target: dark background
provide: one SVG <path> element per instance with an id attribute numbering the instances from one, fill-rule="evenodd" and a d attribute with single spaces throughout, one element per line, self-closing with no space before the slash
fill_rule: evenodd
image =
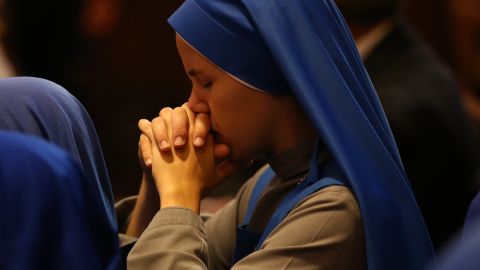
<path id="1" fill-rule="evenodd" d="M 182 1 L 134 0 L 46 0 L 42 1 L 24 0 L 4 0 L 1 13 L 3 23 L 0 31 L 10 59 L 14 65 L 17 74 L 47 78 L 64 86 L 82 102 L 90 113 L 95 124 L 102 144 L 116 199 L 137 193 L 141 174 L 137 159 L 137 144 L 138 138 L 137 123 L 140 118 L 153 118 L 163 106 L 178 106 L 186 100 L 189 90 L 189 83 L 184 75 L 174 44 L 174 34 L 167 24 L 166 19 Z M 480 125 L 480 18 L 480 0 L 418 0 L 407 4 L 403 11 L 405 16 L 455 72 L 462 87 L 462 94 L 473 119 Z"/>

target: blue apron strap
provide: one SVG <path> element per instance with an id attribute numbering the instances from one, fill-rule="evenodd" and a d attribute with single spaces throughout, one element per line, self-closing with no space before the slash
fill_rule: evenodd
<path id="1" fill-rule="evenodd" d="M 285 197 L 277 208 L 262 234 L 256 246 L 256 250 L 260 248 L 264 241 L 274 228 L 279 225 L 288 213 L 299 203 L 304 199 L 315 192 L 323 188 L 334 185 L 346 185 L 333 177 L 344 178 L 343 171 L 335 160 L 331 159 L 323 165 L 321 171 L 319 171 L 318 164 L 318 153 L 320 140 L 317 140 L 310 163 L 310 168 L 306 180 L 300 183 L 290 192 Z"/>
<path id="2" fill-rule="evenodd" d="M 312 157 L 309 172 L 306 179 L 300 183 L 290 192 L 285 197 L 274 213 L 263 233 L 259 233 L 248 231 L 248 225 L 259 198 L 273 178 L 275 174 L 270 167 L 261 175 L 254 188 L 250 197 L 247 210 L 242 225 L 237 228 L 236 241 L 234 254 L 232 258 L 232 266 L 239 260 L 251 253 L 260 247 L 266 238 L 271 232 L 299 202 L 318 190 L 331 185 L 345 185 L 341 182 L 331 177 L 333 176 L 342 178 L 343 174 L 341 169 L 336 162 L 332 160 L 324 164 L 320 174 L 318 170 L 318 151 L 319 141 L 318 139 Z"/>
<path id="3" fill-rule="evenodd" d="M 248 205 L 246 214 L 245 215 L 242 224 L 247 224 L 249 223 L 254 210 L 260 197 L 269 183 L 270 183 L 273 178 L 275 174 L 273 170 L 269 167 L 262 173 L 262 174 L 259 178 L 251 194 Z"/>
<path id="4" fill-rule="evenodd" d="M 307 197 L 317 191 L 323 188 L 334 185 L 345 185 L 337 179 L 331 178 L 325 178 L 316 182 L 309 186 L 305 190 L 302 185 L 298 185 L 290 194 L 295 195 L 287 197 L 293 197 L 293 199 L 285 199 L 282 203 L 277 209 L 266 227 L 255 248 L 255 251 L 259 249 L 265 240 L 275 227 L 279 225 L 292 209 L 299 203 Z"/>
<path id="5" fill-rule="evenodd" d="M 243 220 L 243 224 L 237 227 L 236 234 L 236 238 L 234 254 L 233 254 L 231 262 L 232 267 L 236 262 L 249 254 L 255 250 L 255 247 L 262 234 L 261 233 L 253 232 L 248 230 L 248 223 L 249 223 L 254 210 L 261 195 L 264 191 L 267 186 L 271 181 L 275 175 L 272 169 L 269 166 L 261 175 L 256 183 L 249 200 L 247 211 Z"/>
<path id="6" fill-rule="evenodd" d="M 254 232 L 248 230 L 248 224 L 244 224 L 237 227 L 236 234 L 236 238 L 234 254 L 233 254 L 231 262 L 231 267 L 240 260 L 254 251 L 255 251 L 255 247 L 259 240 L 262 235 L 261 233 Z"/>

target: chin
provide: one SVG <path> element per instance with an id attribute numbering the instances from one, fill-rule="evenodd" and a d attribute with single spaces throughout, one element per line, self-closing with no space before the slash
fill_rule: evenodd
<path id="1" fill-rule="evenodd" d="M 247 164 L 256 159 L 261 155 L 257 154 L 252 153 L 254 152 L 244 151 L 237 151 L 233 146 L 231 149 L 231 153 L 229 157 L 229 161 L 238 164 Z"/>

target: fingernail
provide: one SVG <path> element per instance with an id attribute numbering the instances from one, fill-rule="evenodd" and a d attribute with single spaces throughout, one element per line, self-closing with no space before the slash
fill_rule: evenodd
<path id="1" fill-rule="evenodd" d="M 195 146 L 202 146 L 204 142 L 204 140 L 200 137 L 196 137 L 196 139 L 194 141 Z"/>
<path id="2" fill-rule="evenodd" d="M 165 150 L 169 148 L 170 147 L 167 141 L 166 140 L 162 140 L 160 146 L 161 150 Z"/>
<path id="3" fill-rule="evenodd" d="M 185 143 L 185 139 L 184 141 L 183 137 L 179 136 L 177 136 L 174 142 L 174 143 L 176 146 L 180 146 L 184 144 Z"/>
<path id="4" fill-rule="evenodd" d="M 152 164 L 152 160 L 150 158 L 146 160 L 145 164 L 148 166 L 150 166 Z"/>

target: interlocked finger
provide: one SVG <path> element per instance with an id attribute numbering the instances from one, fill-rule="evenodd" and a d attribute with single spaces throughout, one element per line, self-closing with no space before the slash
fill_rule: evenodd
<path id="1" fill-rule="evenodd" d="M 150 167 L 152 164 L 152 158 L 151 143 L 147 136 L 145 134 L 141 134 L 140 136 L 139 143 L 139 147 L 140 157 L 143 162 L 146 165 L 144 166 Z"/>
<path id="2" fill-rule="evenodd" d="M 193 142 L 196 147 L 200 147 L 203 146 L 207 136 L 210 131 L 210 120 L 208 115 L 204 113 L 198 113 L 195 118 L 194 125 L 194 142 Z"/>
<path id="3" fill-rule="evenodd" d="M 171 147 L 169 141 L 169 137 L 168 126 L 165 119 L 161 116 L 159 116 L 152 120 L 152 127 L 151 129 L 153 133 L 154 141 L 161 152 L 167 152 L 171 150 Z"/>
<path id="4" fill-rule="evenodd" d="M 186 111 L 185 109 L 181 107 L 177 107 L 171 112 L 172 134 L 172 139 L 173 143 L 176 148 L 182 148 L 185 144 L 188 138 L 189 122 L 188 116 Z"/>

